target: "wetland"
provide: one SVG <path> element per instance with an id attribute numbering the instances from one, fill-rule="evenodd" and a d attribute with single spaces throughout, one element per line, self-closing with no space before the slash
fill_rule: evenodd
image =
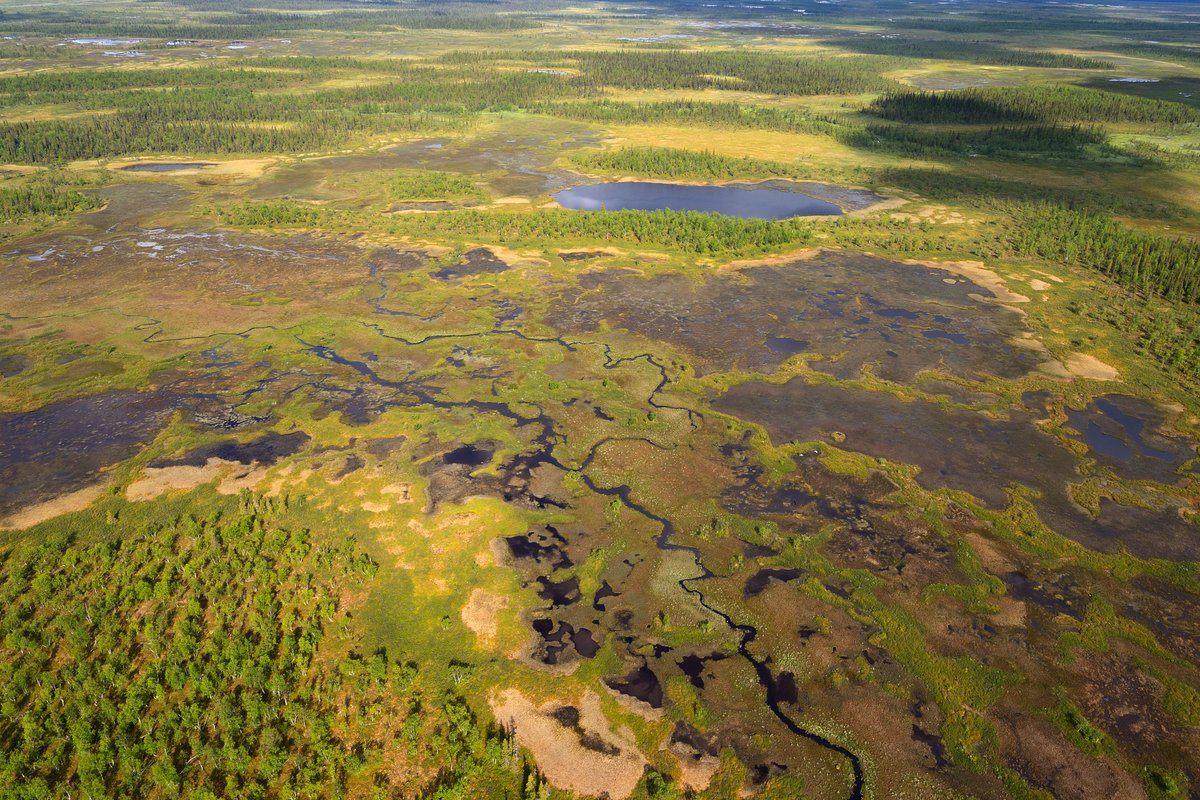
<path id="1" fill-rule="evenodd" d="M 1187 800 L 1200 784 L 1200 378 L 1193 106 L 1185 94 L 1200 72 L 1182 55 L 1191 9 L 1030 6 L 880 9 L 861 0 L 822 5 L 803 26 L 772 5 L 522 6 L 518 4 L 366 5 L 323 0 L 294 15 L 223 10 L 227 3 L 135 8 L 120 0 L 77 21 L 53 9 L 0 9 L 0 213 L 0 706 L 0 767 L 14 796 L 543 798 L 632 800 L 935 797 Z M 138 44 L 118 67 L 105 47 Z"/>

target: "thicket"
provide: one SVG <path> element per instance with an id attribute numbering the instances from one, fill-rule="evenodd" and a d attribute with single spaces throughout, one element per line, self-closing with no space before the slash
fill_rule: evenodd
<path id="1" fill-rule="evenodd" d="M 55 217 L 68 215 L 77 212 L 99 208 L 103 204 L 100 200 L 73 190 L 60 190 L 52 187 L 40 185 L 25 185 L 14 187 L 0 187 L 0 222 L 11 224 L 36 217 Z"/>
<path id="2" fill-rule="evenodd" d="M 864 149 L 879 150 L 906 156 L 983 156 L 1003 158 L 1035 155 L 1074 158 L 1082 156 L 1089 145 L 1103 145 L 1108 139 L 1100 129 L 1078 125 L 1004 125 L 978 129 L 930 129 L 901 124 L 873 124 L 861 128 L 847 127 L 838 137 L 847 145 Z"/>
<path id="3" fill-rule="evenodd" d="M 1073 264 L 1103 273 L 1121 285 L 1136 292 L 1158 295 L 1167 299 L 1193 303 L 1200 303 L 1200 243 L 1134 229 L 1103 215 L 1072 210 L 1052 203 L 1029 203 L 1012 210 L 1018 224 L 1005 227 L 1005 238 L 1012 251 L 1022 256 L 1042 258 L 1055 263 Z"/>
<path id="4" fill-rule="evenodd" d="M 473 181 L 463 176 L 444 172 L 421 170 L 423 171 L 406 171 L 395 174 L 387 182 L 388 194 L 394 200 L 401 201 L 477 199 L 480 195 L 480 191 Z"/>
<path id="5" fill-rule="evenodd" d="M 787 95 L 855 94 L 897 88 L 896 83 L 879 75 L 894 65 L 890 60 L 867 57 L 824 58 L 787 56 L 753 51 L 687 51 L 626 48 L 619 50 L 576 51 L 458 52 L 445 56 L 446 63 L 480 63 L 517 60 L 541 67 L 572 68 L 580 73 L 571 83 L 631 89 L 733 89 Z"/>
<path id="6" fill-rule="evenodd" d="M 538 23 L 527 15 L 502 14 L 484 4 L 460 4 L 418 7 L 379 3 L 357 3 L 358 8 L 322 9 L 323 13 L 290 13 L 261 8 L 246 8 L 230 3 L 199 14 L 175 15 L 123 14 L 119 12 L 95 12 L 79 9 L 68 11 L 41 9 L 34 11 L 0 10 L 0 29 L 9 34 L 75 36 L 83 29 L 93 36 L 205 40 L 258 39 L 306 31 L 385 31 L 391 29 L 439 29 L 485 31 L 513 31 L 536 27 Z"/>
<path id="7" fill-rule="evenodd" d="M 176 68 L 126 69 L 69 69 L 0 76 L 0 101 L 7 105 L 22 103 L 47 103 L 68 102 L 100 97 L 102 102 L 112 103 L 112 92 L 123 89 L 145 90 L 150 89 L 194 87 L 215 87 L 245 89 L 272 89 L 296 85 L 312 78 L 309 72 L 288 72 L 259 68 L 257 62 L 255 68 L 216 66 L 204 66 Z"/>
<path id="8" fill-rule="evenodd" d="M 519 72 L 496 72 L 478 66 L 455 70 L 409 68 L 396 80 L 371 85 L 316 91 L 258 92 L 253 85 L 265 71 L 233 69 L 228 80 L 218 80 L 216 72 L 201 70 L 200 85 L 145 91 L 177 76 L 149 70 L 148 86 L 134 85 L 131 78 L 77 79 L 83 84 L 94 79 L 97 89 L 73 88 L 74 77 L 65 80 L 76 107 L 116 113 L 60 119 L 0 123 L 0 162 L 45 163 L 153 152 L 231 153 L 308 152 L 343 145 L 355 136 L 383 133 L 438 131 L 462 126 L 481 111 L 506 110 L 536 104 L 571 90 L 552 76 Z M 53 88 L 44 93 L 29 90 L 21 97 L 28 102 L 63 100 L 63 89 Z M 302 72 L 281 73 L 281 81 Z M 101 86 L 121 87 L 101 92 Z"/>
<path id="9" fill-rule="evenodd" d="M 961 61 L 990 65 L 1105 70 L 1115 68 L 1111 62 L 1095 58 L 1045 51 L 1013 49 L 985 41 L 926 39 L 895 36 L 886 37 L 863 35 L 863 36 L 827 39 L 825 43 L 848 51 L 874 55 Z"/>
<path id="10" fill-rule="evenodd" d="M 725 180 L 739 178 L 753 179 L 795 177 L 799 173 L 795 167 L 779 162 L 743 157 L 724 156 L 711 152 L 659 147 L 638 147 L 582 152 L 574 155 L 572 160 L 579 169 L 619 174 L 632 174 L 651 177 L 702 180 Z"/>
<path id="11" fill-rule="evenodd" d="M 910 91 L 890 93 L 874 100 L 868 108 L 869 113 L 894 121 L 909 123 L 959 124 L 986 124 L 1028 122 L 1052 123 L 1075 122 L 1130 122 L 1176 124 L 1200 122 L 1200 110 L 1183 104 L 1088 88 L 1064 85 L 1050 86 L 1030 85 L 1017 87 L 990 87 L 941 92 Z"/>
<path id="12" fill-rule="evenodd" d="M 530 110 L 563 118 L 584 121 L 632 124 L 669 123 L 719 128 L 772 130 L 832 135 L 842 128 L 835 120 L 802 112 L 736 103 L 686 100 L 636 103 L 607 100 L 595 100 L 583 102 L 544 103 L 532 106 Z"/>
<path id="13" fill-rule="evenodd" d="M 480 724 L 462 699 L 427 678 L 413 661 L 356 650 L 345 629 L 347 616 L 339 599 L 373 575 L 377 566 L 347 538 L 337 545 L 323 544 L 305 530 L 287 530 L 272 523 L 265 501 L 244 495 L 240 512 L 199 519 L 186 515 L 169 524 L 129 531 L 102 543 L 84 544 L 65 534 L 0 549 L 0 798 L 142 797 L 247 798 L 328 798 L 349 793 L 413 796 L 536 796 L 541 784 L 504 731 Z"/>
<path id="14" fill-rule="evenodd" d="M 876 171 L 871 177 L 876 185 L 910 191 L 932 201 L 961 204 L 1003 213 L 1009 210 L 1013 203 L 1051 203 L 1070 209 L 1134 217 L 1168 219 L 1178 218 L 1188 213 L 1187 209 L 1168 202 L 1152 200 L 1130 193 L 1118 193 L 1093 190 L 1073 189 L 1068 187 L 974 175 L 943 169 L 895 167 Z"/>
<path id="15" fill-rule="evenodd" d="M 224 225 L 257 228 L 321 228 L 329 230 L 360 230 L 367 228 L 390 234 L 438 240 L 449 238 L 508 244 L 521 241 L 541 246 L 550 241 L 565 242 L 581 241 L 620 242 L 635 246 L 666 247 L 679 252 L 700 255 L 747 255 L 806 244 L 812 240 L 811 224 L 805 219 L 771 220 L 743 219 L 716 214 L 662 210 L 650 212 L 633 210 L 585 212 L 562 209 L 541 210 L 533 213 L 489 211 L 467 209 L 427 214 L 384 217 L 359 214 L 285 200 L 266 202 L 244 202 L 217 208 L 217 214 Z"/>

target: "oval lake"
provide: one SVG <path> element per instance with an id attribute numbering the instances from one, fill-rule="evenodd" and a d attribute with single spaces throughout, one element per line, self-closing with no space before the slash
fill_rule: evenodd
<path id="1" fill-rule="evenodd" d="M 588 211 L 611 210 L 663 210 L 712 212 L 741 218 L 780 219 L 797 216 L 836 216 L 842 213 L 840 206 L 796 192 L 774 189 L 727 186 L 686 185 L 649 182 L 612 182 L 577 186 L 553 194 L 556 201 L 565 208 Z"/>

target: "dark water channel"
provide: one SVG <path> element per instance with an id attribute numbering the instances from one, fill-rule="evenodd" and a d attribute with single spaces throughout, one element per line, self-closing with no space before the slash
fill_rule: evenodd
<path id="1" fill-rule="evenodd" d="M 389 380 L 377 374 L 368 363 L 348 358 L 328 346 L 316 345 L 297 339 L 310 354 L 320 359 L 352 369 L 375 385 L 394 390 L 398 394 L 396 405 L 429 405 L 441 409 L 469 409 L 478 413 L 494 412 L 513 422 L 519 428 L 529 424 L 541 430 L 534 439 L 536 452 L 520 459 L 522 468 L 530 472 L 540 465 L 550 465 L 565 471 L 576 470 L 588 489 L 605 498 L 620 498 L 626 508 L 661 528 L 654 545 L 662 551 L 678 551 L 691 555 L 699 574 L 677 581 L 680 588 L 694 596 L 703 607 L 716 616 L 738 637 L 738 654 L 754 669 L 758 682 L 765 689 L 767 707 L 790 732 L 847 760 L 850 764 L 852 783 L 849 800 L 861 800 L 864 792 L 864 775 L 861 760 L 854 752 L 797 723 L 783 709 L 779 686 L 770 668 L 769 659 L 756 656 L 750 647 L 758 636 L 757 627 L 734 621 L 728 614 L 713 606 L 695 584 L 715 575 L 702 561 L 702 553 L 696 548 L 671 542 L 676 529 L 669 519 L 657 514 L 635 500 L 629 485 L 601 486 L 587 473 L 598 452 L 609 440 L 598 441 L 580 465 L 563 464 L 553 453 L 555 443 L 561 440 L 553 419 L 543 411 L 530 415 L 519 414 L 503 402 L 479 400 L 451 401 L 442 398 L 438 392 L 410 382 Z M 554 657 L 570 643 L 582 655 L 591 650 L 592 636 L 561 623 L 557 626 L 550 620 L 536 620 L 533 626 L 543 639 L 556 645 Z M 610 354 L 604 366 L 610 369 L 632 360 L 643 358 L 657 365 L 650 353 L 614 360 Z M 647 402 L 659 408 L 654 398 L 666 382 L 665 374 Z M 569 351 L 575 346 L 560 339 L 559 343 Z M 553 588 L 543 583 L 543 592 Z"/>

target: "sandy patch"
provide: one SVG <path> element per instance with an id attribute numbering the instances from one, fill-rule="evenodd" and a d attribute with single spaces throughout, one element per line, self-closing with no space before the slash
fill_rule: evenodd
<path id="1" fill-rule="evenodd" d="M 488 648 L 494 645 L 498 631 L 498 614 L 509 605 L 508 597 L 475 588 L 461 611 L 461 616 L 464 623 L 475 635 L 480 646 Z"/>
<path id="2" fill-rule="evenodd" d="M 316 472 L 310 468 L 305 468 L 298 473 L 295 479 L 287 481 L 282 477 L 280 477 L 273 481 L 267 493 L 270 497 L 278 496 L 285 484 L 294 486 L 305 482 Z M 281 476 L 286 476 L 290 475 L 294 468 L 295 464 L 288 464 L 277 474 Z"/>
<path id="3" fill-rule="evenodd" d="M 719 270 L 739 270 L 747 268 L 763 266 L 775 266 L 790 263 L 796 261 L 811 261 L 821 254 L 822 250 L 818 248 L 805 248 L 784 253 L 761 258 L 730 261 L 717 266 Z"/>
<path id="4" fill-rule="evenodd" d="M 507 196 L 496 199 L 493 203 L 493 205 L 515 205 L 528 204 L 531 202 L 530 198 L 521 196 Z"/>
<path id="5" fill-rule="evenodd" d="M 909 199 L 901 197 L 887 197 L 884 199 L 874 203 L 864 208 L 852 211 L 846 212 L 844 216 L 853 218 L 858 217 L 863 217 L 877 212 L 888 211 L 900 208 L 911 202 Z"/>
<path id="6" fill-rule="evenodd" d="M 681 782 L 684 789 L 695 792 L 701 792 L 707 789 L 720 766 L 720 761 L 716 756 L 705 755 L 698 758 L 672 752 L 679 764 L 681 776 Z"/>
<path id="7" fill-rule="evenodd" d="M 1065 367 L 1072 376 L 1091 380 L 1104 381 L 1112 381 L 1119 380 L 1120 374 L 1117 369 L 1093 356 L 1080 353 L 1074 353 L 1068 357 L 1065 363 Z"/>
<path id="8" fill-rule="evenodd" d="M 184 465 L 142 469 L 141 476 L 125 489 L 125 499 L 135 502 L 147 501 L 158 497 L 170 491 L 189 491 L 205 483 L 215 480 L 230 466 L 236 463 L 210 457 L 204 466 L 192 466 Z"/>
<path id="9" fill-rule="evenodd" d="M 376 514 L 385 512 L 390 509 L 390 504 L 367 501 L 367 502 L 362 503 L 361 507 L 365 511 Z"/>
<path id="10" fill-rule="evenodd" d="M 218 493 L 225 495 L 231 495 L 238 494 L 242 489 L 252 490 L 266 477 L 269 467 L 261 466 L 255 462 L 248 466 L 236 464 L 237 469 L 226 475 L 217 486 Z"/>
<path id="11" fill-rule="evenodd" d="M 549 262 L 542 258 L 523 254 L 511 249 L 497 245 L 488 245 L 485 249 L 489 250 L 493 255 L 506 263 L 512 268 L 531 267 L 529 266 L 544 267 L 549 266 Z"/>
<path id="12" fill-rule="evenodd" d="M 578 706 L 568 706 L 552 701 L 540 707 L 536 706 L 517 689 L 509 689 L 491 697 L 490 704 L 496 720 L 513 728 L 518 742 L 532 752 L 539 768 L 550 783 L 559 788 L 594 797 L 606 794 L 614 800 L 623 800 L 631 794 L 641 777 L 647 762 L 638 749 L 632 732 L 625 728 L 615 732 L 602 712 L 599 695 L 589 690 L 585 692 Z"/>
<path id="13" fill-rule="evenodd" d="M 1039 365 L 1038 369 L 1042 372 L 1055 377 L 1068 379 L 1077 378 L 1100 381 L 1120 381 L 1119 371 L 1115 368 L 1090 355 L 1076 353 L 1069 355 L 1065 361 L 1049 360 Z"/>
<path id="14" fill-rule="evenodd" d="M 0 530 L 23 530 L 62 515 L 83 510 L 104 494 L 106 484 L 97 484 L 21 509 L 0 522 Z"/>
<path id="15" fill-rule="evenodd" d="M 1039 279 L 1032 279 L 1028 282 L 1032 288 L 1037 291 L 1045 291 L 1050 289 L 1052 286 L 1048 283 Z"/>
<path id="16" fill-rule="evenodd" d="M 397 502 L 402 503 L 406 503 L 411 502 L 411 488 L 410 484 L 398 483 L 383 487 L 381 493 L 385 495 L 394 495 Z"/>
<path id="17" fill-rule="evenodd" d="M 1003 575 L 1018 569 L 1017 565 L 1000 551 L 994 543 L 979 534 L 973 533 L 966 533 L 964 538 L 978 556 L 983 567 L 989 572 L 996 575 Z"/>

